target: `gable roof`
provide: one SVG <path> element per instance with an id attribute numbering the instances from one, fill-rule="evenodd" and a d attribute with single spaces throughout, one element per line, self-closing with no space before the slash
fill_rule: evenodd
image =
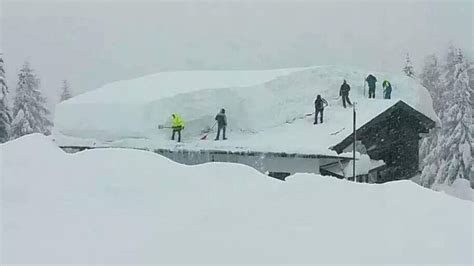
<path id="1" fill-rule="evenodd" d="M 406 111 L 418 121 L 418 125 L 420 126 L 417 130 L 421 133 L 426 133 L 432 128 L 436 127 L 436 122 L 422 113 L 412 107 L 400 99 L 398 102 L 387 109 L 372 119 L 361 126 L 356 130 L 356 135 L 362 135 L 374 125 L 385 120 L 389 119 L 393 115 L 395 111 L 400 110 Z M 353 132 L 351 134 L 335 145 L 329 148 L 340 153 L 348 146 L 353 142 Z"/>

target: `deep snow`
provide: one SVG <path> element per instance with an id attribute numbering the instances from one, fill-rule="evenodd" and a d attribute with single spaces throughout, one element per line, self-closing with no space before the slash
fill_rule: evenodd
<path id="1" fill-rule="evenodd" d="M 57 105 L 55 121 L 55 137 L 60 145 L 87 145 L 125 147 L 147 147 L 174 148 L 175 144 L 169 140 L 170 136 L 169 130 L 158 130 L 158 124 L 169 124 L 169 117 L 172 112 L 178 112 L 183 118 L 186 125 L 183 139 L 184 143 L 181 147 L 189 149 L 213 149 L 313 153 L 335 155 L 328 148 L 350 134 L 352 127 L 352 110 L 343 108 L 338 95 L 342 80 L 346 79 L 352 87 L 350 98 L 358 103 L 358 126 L 362 125 L 400 100 L 402 100 L 434 120 L 438 120 L 432 108 L 431 98 L 426 90 L 414 80 L 400 74 L 374 73 L 379 79 L 376 100 L 364 98 L 363 80 L 369 71 L 359 69 L 325 66 L 307 68 L 258 71 L 207 71 L 165 72 L 129 81 L 116 82 Z M 209 141 L 200 141 L 201 131 L 214 123 L 214 116 L 222 108 L 226 108 L 229 124 L 228 132 L 229 140 L 225 142 L 213 142 L 214 132 L 210 134 Z M 313 126 L 313 118 L 304 115 L 314 111 L 314 99 L 318 93 L 329 101 L 329 106 L 325 111 L 325 124 Z M 381 81 L 387 77 L 394 87 L 392 95 L 393 100 L 382 100 Z M 330 134 L 346 128 L 335 136 Z"/>
<path id="2" fill-rule="evenodd" d="M 264 176 L 253 169 L 242 165 L 219 163 L 190 166 L 180 165 L 156 154 L 142 151 L 118 149 L 99 149 L 67 155 L 47 138 L 40 135 L 29 135 L 0 146 L 1 163 L 2 263 L 123 263 L 127 264 L 180 262 L 185 263 L 348 263 L 368 264 L 409 263 L 415 264 L 428 263 L 452 265 L 458 263 L 473 265 L 473 202 L 461 200 L 423 188 L 409 181 L 401 181 L 380 185 L 360 184 L 311 174 L 298 174 L 283 182 Z"/>
<path id="3" fill-rule="evenodd" d="M 474 201 L 474 189 L 472 189 L 470 185 L 470 181 L 466 179 L 458 178 L 451 184 L 442 184 L 436 183 L 430 188 L 433 189 L 433 190 L 443 192 L 447 194 L 461 199 Z"/>

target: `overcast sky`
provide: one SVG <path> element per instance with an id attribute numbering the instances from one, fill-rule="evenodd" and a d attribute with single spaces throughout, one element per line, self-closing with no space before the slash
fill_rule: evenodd
<path id="1" fill-rule="evenodd" d="M 257 69 L 291 67 L 325 64 L 359 66 L 372 70 L 399 71 L 404 63 L 405 54 L 409 52 L 416 67 L 420 67 L 423 57 L 430 53 L 443 51 L 450 43 L 462 48 L 470 55 L 473 51 L 473 5 L 471 0 L 413 1 L 209 1 L 168 2 L 158 1 L 43 1 L 23 1 L 1 0 L 1 49 L 5 55 L 5 64 L 10 87 L 15 87 L 17 71 L 27 58 L 42 80 L 42 88 L 49 96 L 57 95 L 63 79 L 68 79 L 75 93 L 93 89 L 112 81 L 132 78 L 165 70 L 222 69 Z"/>

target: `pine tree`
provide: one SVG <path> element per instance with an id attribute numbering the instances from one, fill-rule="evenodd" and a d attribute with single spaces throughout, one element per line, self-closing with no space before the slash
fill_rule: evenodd
<path id="1" fill-rule="evenodd" d="M 454 74 L 452 78 L 448 83 L 453 84 L 452 88 L 447 91 L 446 95 L 447 107 L 443 112 L 442 119 L 443 124 L 442 137 L 440 144 L 442 151 L 441 155 L 446 160 L 441 164 L 437 182 L 452 184 L 456 178 L 470 179 L 472 162 L 472 155 L 474 151 L 472 146 L 474 138 L 471 128 L 473 121 L 473 114 L 472 107 L 474 104 L 471 97 L 474 92 L 473 88 L 469 86 L 469 78 L 468 71 L 470 66 L 465 60 L 461 51 L 459 49 L 457 57 Z"/>
<path id="2" fill-rule="evenodd" d="M 451 79 L 451 78 L 454 74 L 456 65 L 458 62 L 458 53 L 457 49 L 453 46 L 451 46 L 448 48 L 448 52 L 446 53 L 445 60 L 444 73 L 447 80 Z"/>
<path id="3" fill-rule="evenodd" d="M 9 138 L 10 129 L 12 120 L 7 100 L 7 96 L 9 92 L 6 82 L 4 67 L 3 54 L 0 53 L 0 143 L 6 142 Z"/>
<path id="4" fill-rule="evenodd" d="M 422 171 L 420 180 L 422 186 L 430 187 L 434 184 L 439 169 L 440 159 L 439 161 L 440 148 L 438 139 L 440 135 L 440 129 L 436 128 L 436 129 L 431 130 L 430 134 L 425 138 L 422 141 L 420 148 L 420 155 Z"/>
<path id="5" fill-rule="evenodd" d="M 446 54 L 445 59 L 445 63 L 442 69 L 443 75 L 442 73 L 443 86 L 445 89 L 445 93 L 451 89 L 453 88 L 455 79 L 454 78 L 456 69 L 456 65 L 459 63 L 458 50 L 458 49 L 453 46 L 449 46 L 448 51 Z M 443 113 L 440 113 L 439 116 L 443 116 Z"/>
<path id="6" fill-rule="evenodd" d="M 442 101 L 443 87 L 441 83 L 441 67 L 435 54 L 426 57 L 420 78 L 423 86 L 427 88 L 433 100 L 433 105 L 435 112 L 439 115 L 440 110 L 444 110 L 445 101 Z M 436 149 L 438 142 L 438 138 L 439 130 L 433 129 L 421 142 L 419 155 L 420 161 L 420 166 L 424 168 L 426 166 L 432 167 L 436 158 L 433 151 Z M 429 186 L 434 183 L 434 177 L 436 173 L 430 172 L 431 173 L 425 172 L 421 180 L 425 182 L 423 185 Z M 433 169 L 428 169 L 427 167 L 426 171 L 433 171 Z"/>
<path id="7" fill-rule="evenodd" d="M 441 84 L 441 67 L 438 62 L 437 56 L 433 54 L 426 57 L 424 65 L 420 77 L 422 85 L 427 88 L 433 100 L 433 106 L 437 114 L 438 114 L 441 109 L 443 109 L 443 101 L 441 101 L 443 92 L 443 87 Z"/>
<path id="8" fill-rule="evenodd" d="M 39 80 L 30 67 L 27 61 L 23 66 L 18 75 L 18 81 L 16 93 L 14 100 L 13 113 L 12 136 L 15 138 L 28 134 L 38 132 L 36 133 L 51 134 L 49 129 L 52 124 L 48 119 L 49 111 L 45 106 L 46 102 L 39 89 Z"/>
<path id="9" fill-rule="evenodd" d="M 404 69 L 403 67 L 403 72 L 409 77 L 413 78 L 415 77 L 415 73 L 414 68 L 412 64 L 408 52 L 406 58 L 406 63 Z"/>
<path id="10" fill-rule="evenodd" d="M 473 160 L 472 155 L 474 151 L 473 146 L 473 110 L 472 112 L 474 90 L 469 77 L 470 64 L 466 62 L 461 51 L 458 51 L 456 57 L 453 57 L 452 49 L 450 48 L 447 58 L 443 85 L 447 88 L 446 92 L 443 95 L 444 104 L 439 114 L 442 123 L 442 127 L 436 136 L 437 139 L 431 143 L 430 151 L 424 160 L 425 166 L 422 173 L 421 180 L 423 186 L 431 187 L 434 183 L 445 184 L 452 184 L 456 179 L 460 178 L 471 180 L 471 186 L 473 185 L 472 176 Z"/>
<path id="11" fill-rule="evenodd" d="M 71 98 L 72 96 L 72 95 L 70 91 L 69 85 L 66 79 L 65 81 L 64 79 L 63 84 L 63 85 L 61 89 L 62 92 L 60 96 L 60 102 L 64 101 Z"/>

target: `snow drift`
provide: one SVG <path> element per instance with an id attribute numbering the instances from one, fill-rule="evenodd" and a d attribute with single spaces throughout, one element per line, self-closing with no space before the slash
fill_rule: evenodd
<path id="1" fill-rule="evenodd" d="M 30 135 L 0 146 L 2 167 L 1 192 L 2 227 L 1 265 L 12 263 L 122 263 L 127 264 L 150 263 L 356 263 L 364 264 L 401 263 L 473 264 L 472 202 L 457 199 L 420 187 L 408 180 L 381 185 L 358 184 L 336 179 L 307 174 L 298 174 L 283 182 L 269 178 L 248 167 L 241 165 L 218 163 L 190 166 L 180 165 L 153 153 L 120 149 L 99 149 L 67 155 L 42 135 Z"/>
<path id="2" fill-rule="evenodd" d="M 339 97 L 339 89 L 343 79 L 347 80 L 352 87 L 350 98 L 359 103 L 358 126 L 362 125 L 400 100 L 404 101 L 437 122 L 437 118 L 434 113 L 430 96 L 426 89 L 410 78 L 399 74 L 375 73 L 379 80 L 377 92 L 377 101 L 364 98 L 363 80 L 369 71 L 351 68 L 321 67 L 259 71 L 207 71 L 165 72 L 132 80 L 112 83 L 99 89 L 71 99 L 58 105 L 56 110 L 55 125 L 56 137 L 65 136 L 63 143 L 70 146 L 73 141 L 69 137 L 102 141 L 119 141 L 121 145 L 115 146 L 126 146 L 125 139 L 134 146 L 158 145 L 163 148 L 169 141 L 169 131 L 157 129 L 158 124 L 169 124 L 169 117 L 172 112 L 179 112 L 185 121 L 184 142 L 193 143 L 202 148 L 220 148 L 245 147 L 253 150 L 294 151 L 323 152 L 349 134 L 352 123 L 350 110 L 342 108 Z M 224 107 L 228 116 L 230 138 L 227 144 L 199 142 L 201 131 L 213 124 L 215 114 Z M 312 118 L 303 115 L 313 111 L 316 94 L 320 94 L 329 101 L 330 105 L 325 111 L 325 126 L 314 127 L 311 122 Z M 389 78 L 394 88 L 392 95 L 393 100 L 381 100 L 381 84 L 383 78 Z M 308 142 L 314 142 L 315 136 L 324 141 L 308 150 Z M 347 129 L 334 137 L 329 134 L 343 128 Z"/>

